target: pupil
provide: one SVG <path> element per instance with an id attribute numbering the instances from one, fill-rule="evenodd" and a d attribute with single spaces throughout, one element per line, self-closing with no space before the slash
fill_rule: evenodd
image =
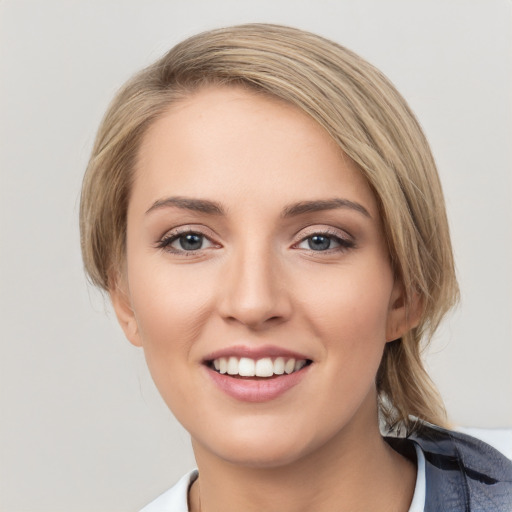
<path id="1" fill-rule="evenodd" d="M 181 248 L 185 250 L 197 250 L 201 248 L 202 244 L 202 236 L 195 234 L 188 234 L 181 236 L 179 240 Z"/>
<path id="2" fill-rule="evenodd" d="M 308 243 L 310 249 L 318 251 L 323 250 L 329 249 L 330 245 L 330 239 L 327 237 L 319 235 L 316 235 L 309 238 Z"/>

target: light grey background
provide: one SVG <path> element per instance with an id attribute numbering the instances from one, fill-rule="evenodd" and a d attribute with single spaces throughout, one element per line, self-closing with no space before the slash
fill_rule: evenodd
<path id="1" fill-rule="evenodd" d="M 456 425 L 512 428 L 512 153 L 512 57 L 511 2 L 507 0 L 305 0 L 211 1 L 5 0 L 0 2 L 0 337 L 0 510 L 7 512 L 99 512 L 134 511 L 169 486 L 193 464 L 188 437 L 162 403 L 146 371 L 142 353 L 125 341 L 109 308 L 98 293 L 87 288 L 80 259 L 77 212 L 81 178 L 99 120 L 117 87 L 137 69 L 146 65 L 178 41 L 201 30 L 234 23 L 261 21 L 288 24 L 318 32 L 351 48 L 382 69 L 406 97 L 422 122 L 437 159 L 447 199 L 462 293 L 462 305 L 439 332 L 427 361 Z"/>

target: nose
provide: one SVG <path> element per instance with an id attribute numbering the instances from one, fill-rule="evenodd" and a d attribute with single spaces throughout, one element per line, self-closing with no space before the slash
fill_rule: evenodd
<path id="1" fill-rule="evenodd" d="M 279 324 L 289 319 L 292 309 L 290 294 L 279 257 L 270 250 L 266 250 L 252 246 L 235 252 L 226 262 L 226 271 L 220 284 L 220 299 L 218 305 L 220 314 L 225 320 L 241 324 L 252 330 L 262 330 L 271 326 Z"/>

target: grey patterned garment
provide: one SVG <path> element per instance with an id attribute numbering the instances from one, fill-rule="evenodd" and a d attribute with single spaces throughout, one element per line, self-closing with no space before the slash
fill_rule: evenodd
<path id="1" fill-rule="evenodd" d="M 512 512 L 512 462 L 502 454 L 485 443 L 468 435 L 443 429 L 432 425 L 424 424 L 419 431 L 406 438 L 385 437 L 386 441 L 397 451 L 407 457 L 415 460 L 413 441 L 420 446 L 425 456 L 426 484 L 426 495 L 425 512 Z"/>

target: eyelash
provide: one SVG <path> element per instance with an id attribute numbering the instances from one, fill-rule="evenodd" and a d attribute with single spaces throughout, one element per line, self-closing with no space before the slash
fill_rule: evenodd
<path id="1" fill-rule="evenodd" d="M 299 241 L 293 244 L 294 248 L 301 250 L 298 245 L 303 243 L 315 237 L 321 237 L 326 238 L 337 243 L 339 247 L 329 248 L 325 250 L 303 249 L 316 254 L 326 253 L 331 254 L 337 252 L 343 253 L 356 247 L 355 242 L 349 238 L 340 236 L 339 232 L 327 229 L 322 230 L 315 230 L 305 236 L 301 237 Z"/>
<path id="2" fill-rule="evenodd" d="M 204 240 L 207 240 L 213 246 L 218 245 L 213 242 L 208 236 L 198 230 L 188 229 L 184 229 L 182 230 L 176 231 L 165 235 L 161 240 L 157 242 L 156 247 L 163 250 L 174 254 L 183 255 L 194 255 L 200 252 L 203 248 L 195 250 L 175 249 L 171 247 L 171 244 L 178 240 L 182 237 L 189 235 L 195 235 L 199 237 Z"/>
<path id="3" fill-rule="evenodd" d="M 306 236 L 301 237 L 298 241 L 293 244 L 292 248 L 299 250 L 305 250 L 317 254 L 324 253 L 345 252 L 356 247 L 355 241 L 339 236 L 339 232 L 334 232 L 330 230 L 320 230 L 312 232 Z M 220 246 L 214 242 L 206 235 L 198 230 L 184 229 L 167 234 L 155 244 L 157 248 L 173 254 L 184 255 L 194 255 L 207 248 L 202 248 L 195 250 L 175 249 L 170 246 L 182 237 L 189 235 L 194 235 L 200 237 L 203 241 L 206 240 L 213 246 Z M 323 250 L 316 250 L 311 248 L 307 249 L 302 249 L 297 246 L 315 237 L 321 237 L 326 238 L 338 244 L 338 247 L 330 248 Z"/>

